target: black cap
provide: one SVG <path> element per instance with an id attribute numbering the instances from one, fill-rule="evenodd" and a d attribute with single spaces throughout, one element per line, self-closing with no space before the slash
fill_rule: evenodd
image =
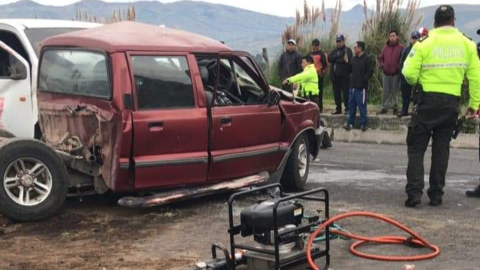
<path id="1" fill-rule="evenodd" d="M 411 34 L 411 38 L 413 38 L 420 39 L 421 37 L 421 36 L 420 32 L 416 31 L 413 31 Z"/>
<path id="2" fill-rule="evenodd" d="M 336 41 L 344 41 L 345 39 L 344 35 L 342 34 L 340 34 L 336 36 Z"/>
<path id="3" fill-rule="evenodd" d="M 315 39 L 313 40 L 312 41 L 312 46 L 319 46 L 320 44 L 320 43 L 319 39 Z"/>
<path id="4" fill-rule="evenodd" d="M 480 29 L 477 30 L 477 35 L 480 35 Z"/>
<path id="5" fill-rule="evenodd" d="M 455 19 L 455 13 L 453 7 L 449 5 L 442 5 L 436 10 L 435 15 L 435 23 L 445 23 L 450 21 L 453 19 Z"/>

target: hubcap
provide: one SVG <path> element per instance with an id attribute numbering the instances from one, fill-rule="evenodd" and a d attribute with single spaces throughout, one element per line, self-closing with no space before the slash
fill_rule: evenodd
<path id="1" fill-rule="evenodd" d="M 23 206 L 34 206 L 43 202 L 50 194 L 52 187 L 52 176 L 49 170 L 45 164 L 38 160 L 33 158 L 20 158 L 10 163 L 5 172 L 3 179 L 3 184 L 6 192 L 10 199 L 11 199 L 16 203 Z"/>
<path id="2" fill-rule="evenodd" d="M 25 175 L 21 177 L 20 178 L 20 185 L 22 185 L 24 187 L 29 188 L 33 186 L 34 184 L 34 178 L 30 175 Z"/>
<path id="3" fill-rule="evenodd" d="M 308 152 L 305 141 L 302 140 L 300 143 L 299 148 L 298 154 L 299 170 L 299 175 L 303 178 L 305 175 L 307 171 L 308 156 Z"/>

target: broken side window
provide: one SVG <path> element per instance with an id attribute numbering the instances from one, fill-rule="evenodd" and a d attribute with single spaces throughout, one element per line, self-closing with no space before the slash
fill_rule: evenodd
<path id="1" fill-rule="evenodd" d="M 138 109 L 141 110 L 183 108 L 190 108 L 195 107 L 195 102 L 192 81 L 190 75 L 190 71 L 186 57 L 182 56 L 132 56 L 132 61 L 138 100 Z"/>

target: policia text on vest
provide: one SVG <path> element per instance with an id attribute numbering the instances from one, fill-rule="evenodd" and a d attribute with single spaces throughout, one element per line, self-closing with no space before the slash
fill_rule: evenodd
<path id="1" fill-rule="evenodd" d="M 455 15 L 453 8 L 447 5 L 442 5 L 435 11 L 435 29 L 416 43 L 406 61 L 402 73 L 410 85 L 421 85 L 422 91 L 416 91 L 422 95 L 416 98 L 415 112 L 410 123 L 407 137 L 408 153 L 407 183 L 406 190 L 408 198 L 404 206 L 413 207 L 421 203 L 424 186 L 424 155 L 430 140 L 433 139 L 432 150 L 432 162 L 430 174 L 428 194 L 431 206 L 438 206 L 442 204 L 443 191 L 449 158 L 450 143 L 460 111 L 461 86 L 466 76 L 468 80 L 470 97 L 468 113 L 472 115 L 480 106 L 480 63 L 477 53 L 476 44 L 454 27 Z"/>

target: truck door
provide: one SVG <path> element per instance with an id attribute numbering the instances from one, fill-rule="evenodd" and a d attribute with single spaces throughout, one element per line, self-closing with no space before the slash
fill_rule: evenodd
<path id="1" fill-rule="evenodd" d="M 32 123 L 33 115 L 32 110 L 31 83 L 31 77 L 29 64 L 23 57 L 2 41 L 0 41 L 0 137 L 10 135 L 21 137 L 33 137 L 34 128 Z M 25 125 L 31 125 L 32 129 L 26 129 Z"/>
<path id="2" fill-rule="evenodd" d="M 266 101 L 269 89 L 266 83 L 254 68 L 253 62 L 245 62 L 251 59 L 243 53 L 230 53 L 220 54 L 217 71 L 220 75 L 214 77 L 218 78 L 214 99 L 216 101 L 212 109 L 212 143 L 211 150 L 212 162 L 209 172 L 208 180 L 214 181 L 241 177 L 265 171 L 270 172 L 276 169 L 286 151 L 279 146 L 281 125 L 281 115 L 279 106 L 269 106 Z M 222 96 L 230 102 L 221 102 L 217 96 Z"/>
<path id="3" fill-rule="evenodd" d="M 135 188 L 143 188 L 182 185 L 192 183 L 205 182 L 207 177 L 208 163 L 208 124 L 206 109 L 198 106 L 196 84 L 190 67 L 188 54 L 159 54 L 129 53 L 131 69 L 134 77 L 136 102 L 133 114 L 134 144 L 133 156 L 135 165 Z M 194 57 L 190 62 L 195 62 Z"/>

